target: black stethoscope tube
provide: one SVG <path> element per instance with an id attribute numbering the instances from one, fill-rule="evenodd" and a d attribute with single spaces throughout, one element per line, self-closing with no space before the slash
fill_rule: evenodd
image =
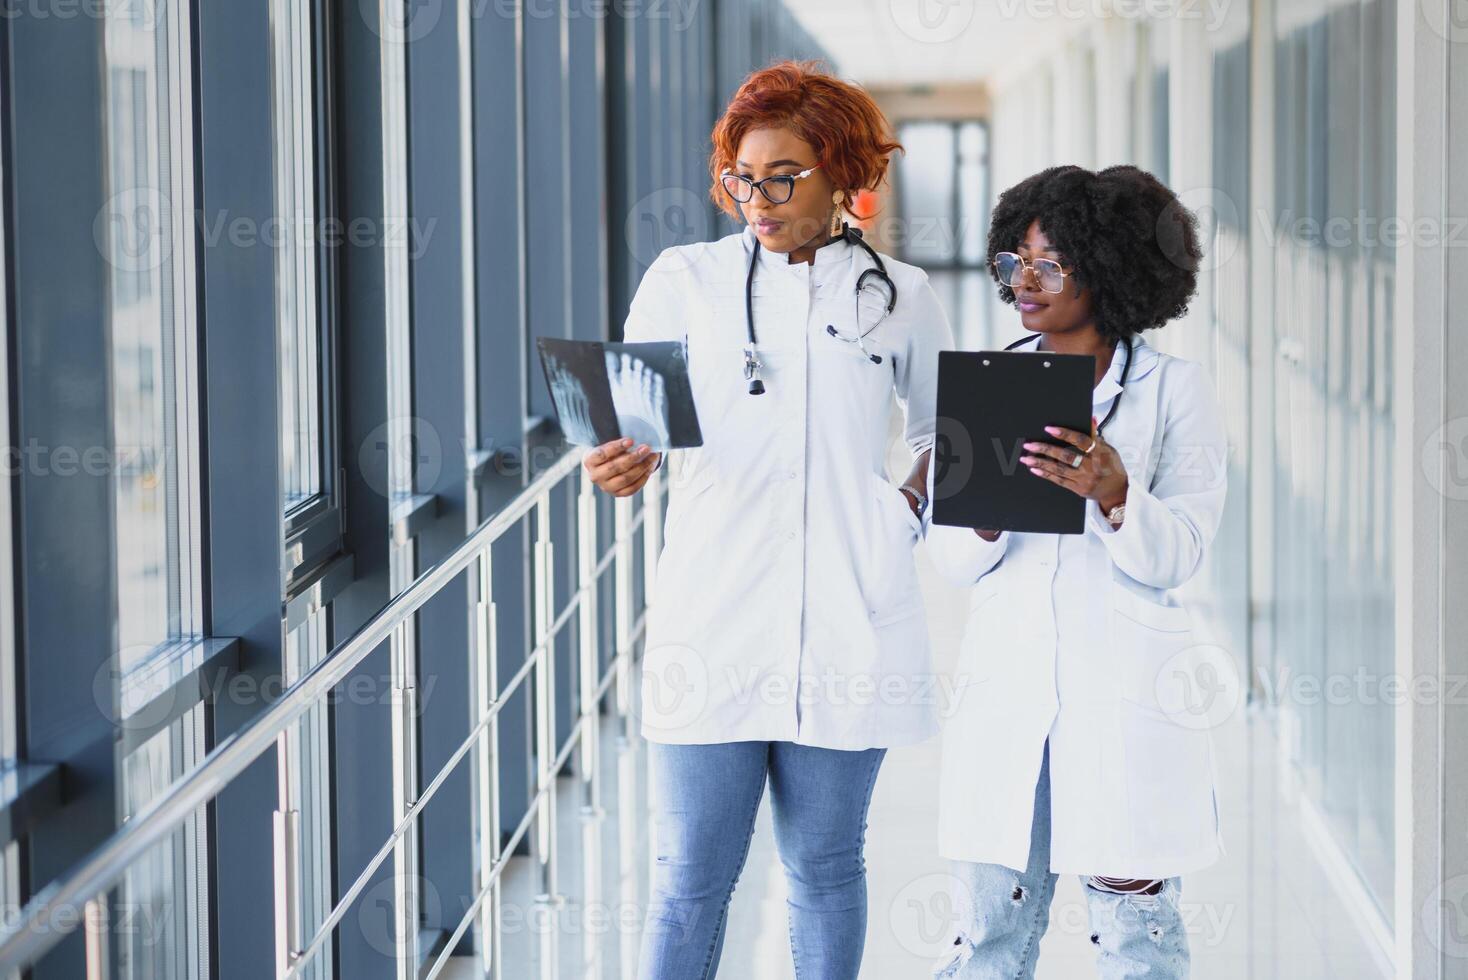
<path id="1" fill-rule="evenodd" d="M 764 393 L 765 387 L 758 375 L 760 366 L 756 352 L 757 343 L 753 312 L 752 289 L 761 248 L 760 242 L 756 236 L 747 272 L 745 292 L 746 306 L 747 342 L 745 354 L 745 375 L 749 382 L 749 394 L 756 395 Z M 888 274 L 880 256 L 863 238 L 860 232 L 843 223 L 842 232 L 838 237 L 848 243 L 860 246 L 872 259 L 875 267 L 860 276 L 856 289 L 859 296 L 866 276 L 873 275 L 887 287 L 889 298 L 885 310 L 889 316 L 895 306 L 897 295 L 896 285 Z M 859 322 L 855 328 L 860 331 Z"/>

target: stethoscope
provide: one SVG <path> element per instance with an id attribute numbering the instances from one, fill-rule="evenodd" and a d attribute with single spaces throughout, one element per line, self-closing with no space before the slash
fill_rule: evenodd
<path id="1" fill-rule="evenodd" d="M 874 266 L 861 273 L 855 286 L 857 335 L 853 338 L 844 336 L 833 325 L 828 324 L 826 330 L 829 335 L 844 342 L 855 343 L 865 357 L 875 364 L 882 364 L 882 356 L 871 353 L 864 347 L 863 338 L 874 330 L 894 309 L 897 296 L 896 285 L 887 273 L 883 262 L 876 250 L 863 240 L 861 231 L 843 223 L 842 233 L 836 238 L 860 246 L 872 259 Z M 752 288 L 761 248 L 758 238 L 755 238 L 746 278 L 745 298 L 746 302 L 747 342 L 744 352 L 744 377 L 749 383 L 748 394 L 757 395 L 766 392 L 761 376 L 762 365 L 758 357 L 752 298 Z M 862 292 L 872 281 L 886 287 L 888 296 L 882 316 L 865 332 L 860 329 L 860 303 Z"/>
<path id="2" fill-rule="evenodd" d="M 1123 364 L 1119 385 L 1121 389 L 1113 399 L 1111 407 L 1098 425 L 1096 433 L 1099 437 L 1107 424 L 1114 416 L 1118 408 L 1124 392 L 1132 360 L 1133 350 L 1130 340 L 1122 339 L 1118 343 L 1125 347 L 1126 354 Z M 1006 346 L 1005 351 L 1013 350 L 1024 344 L 1040 339 L 1043 335 L 1037 333 L 1020 339 Z"/>

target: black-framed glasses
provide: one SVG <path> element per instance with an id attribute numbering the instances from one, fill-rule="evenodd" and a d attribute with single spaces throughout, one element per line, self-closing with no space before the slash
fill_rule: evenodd
<path id="1" fill-rule="evenodd" d="M 755 189 L 759 190 L 771 204 L 779 205 L 788 202 L 793 194 L 796 181 L 807 177 L 820 167 L 820 163 L 796 174 L 778 174 L 755 181 L 726 169 L 722 173 L 720 178 L 723 188 L 732 199 L 739 203 L 747 203 L 752 199 Z"/>
<path id="2" fill-rule="evenodd" d="M 995 255 L 993 262 L 1000 282 L 1013 288 L 1022 286 L 1024 282 L 1025 270 L 1030 268 L 1034 273 L 1039 287 L 1046 292 L 1059 293 L 1063 290 L 1065 278 L 1070 274 L 1064 271 L 1060 263 L 1048 258 L 1037 258 L 1029 263 L 1021 256 L 1012 252 L 1000 252 Z"/>

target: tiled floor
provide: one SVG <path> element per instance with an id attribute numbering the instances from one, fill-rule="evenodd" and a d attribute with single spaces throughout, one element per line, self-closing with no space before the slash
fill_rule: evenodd
<path id="1" fill-rule="evenodd" d="M 1185 881 L 1184 905 L 1197 980 L 1349 980 L 1387 975 L 1363 937 L 1364 930 L 1334 895 L 1276 762 L 1275 741 L 1267 721 L 1241 712 L 1218 737 L 1222 808 L 1229 854 L 1222 863 Z M 635 738 L 618 751 L 615 732 L 609 728 L 603 762 L 607 788 L 603 817 L 584 817 L 574 786 L 566 786 L 559 816 L 560 890 L 566 897 L 553 926 L 533 902 L 529 868 L 520 863 L 507 880 L 503 913 L 505 976 L 515 978 L 635 978 L 638 932 L 646 897 L 647 835 L 645 752 Z M 889 752 L 873 796 L 867 849 L 870 909 L 863 979 L 924 977 L 951 937 L 943 864 L 933 851 L 938 741 Z M 767 797 L 746 867 L 734 896 L 720 977 L 791 979 L 783 876 L 772 838 Z M 1078 882 L 1066 878 L 1057 889 L 1039 971 L 1040 978 L 1071 980 L 1095 975 L 1085 903 Z M 964 604 L 919 558 L 939 669 L 955 657 Z M 443 975 L 458 978 L 476 976 L 475 964 L 464 959 Z"/>

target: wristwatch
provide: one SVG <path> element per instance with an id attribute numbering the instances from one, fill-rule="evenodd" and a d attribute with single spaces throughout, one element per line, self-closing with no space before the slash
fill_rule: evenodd
<path id="1" fill-rule="evenodd" d="M 910 496 L 917 505 L 917 517 L 921 519 L 926 509 L 928 502 L 926 496 L 919 491 L 912 487 L 904 484 L 899 487 L 900 491 Z"/>
<path id="2" fill-rule="evenodd" d="M 1124 522 L 1126 509 L 1125 504 L 1114 506 L 1107 514 L 1106 517 L 1109 523 L 1114 527 L 1118 527 Z"/>

